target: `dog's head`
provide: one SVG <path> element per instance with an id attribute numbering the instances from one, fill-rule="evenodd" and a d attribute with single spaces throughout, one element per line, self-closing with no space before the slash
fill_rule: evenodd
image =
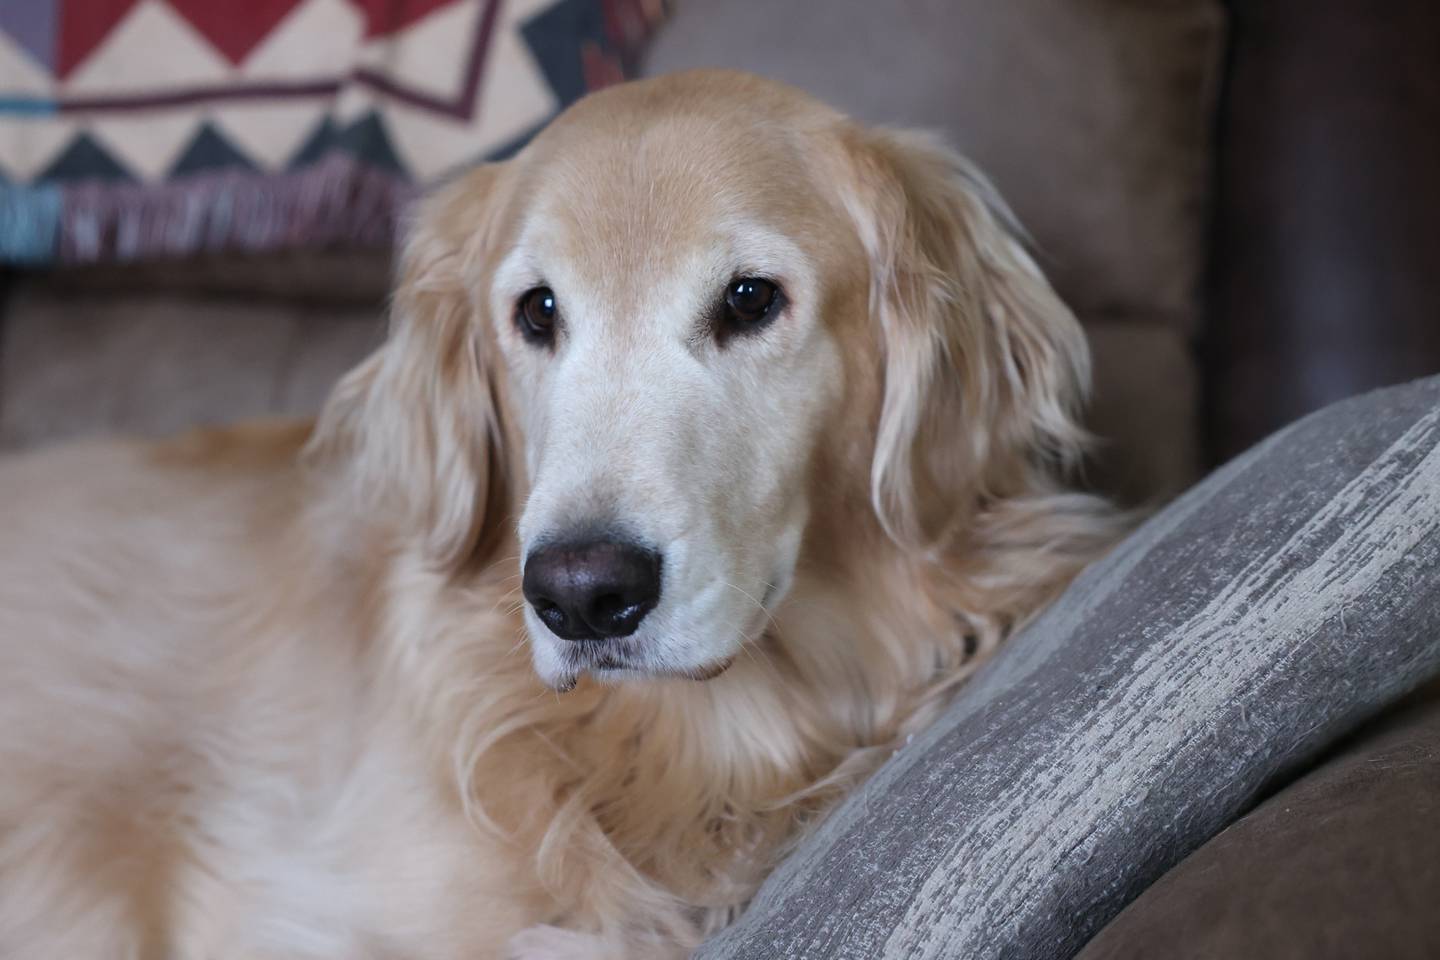
<path id="1" fill-rule="evenodd" d="M 955 155 L 923 137 L 865 130 L 793 89 L 737 74 L 706 71 L 626 85 L 583 99 L 508 163 L 479 167 L 424 203 L 405 249 L 390 341 L 339 386 L 320 424 L 320 442 L 343 439 L 356 467 L 354 480 L 422 540 L 431 563 L 458 568 L 517 531 L 526 620 L 538 674 L 559 689 L 586 671 L 603 677 L 714 675 L 762 631 L 792 584 L 805 551 L 817 549 L 816 527 L 882 530 L 891 546 L 921 552 L 945 546 L 981 499 L 1011 492 L 1033 471 L 1077 453 L 1082 435 L 1072 416 L 1088 375 L 1084 336 L 1015 239 L 990 189 Z"/>

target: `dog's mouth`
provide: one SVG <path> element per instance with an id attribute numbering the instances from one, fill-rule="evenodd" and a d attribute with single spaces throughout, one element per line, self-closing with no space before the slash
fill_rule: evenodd
<path id="1" fill-rule="evenodd" d="M 645 630 L 626 637 L 559 639 L 543 622 L 530 624 L 535 643 L 541 646 L 536 658 L 537 673 L 544 684 L 560 694 L 574 689 L 585 676 L 607 685 L 662 680 L 712 681 L 726 673 L 746 647 L 763 641 L 773 623 L 772 607 L 784 590 L 776 585 L 777 578 L 766 584 L 763 602 L 756 603 L 734 636 L 686 642 L 685 636 L 668 639 Z"/>
<path id="2" fill-rule="evenodd" d="M 564 667 L 548 684 L 558 692 L 567 692 L 575 688 L 581 678 L 586 675 L 605 682 L 645 679 L 683 679 L 698 682 L 713 680 L 726 672 L 734 662 L 735 656 L 727 656 L 689 668 L 658 667 L 648 662 L 643 655 L 610 641 L 582 641 L 570 645 L 563 654 Z"/>

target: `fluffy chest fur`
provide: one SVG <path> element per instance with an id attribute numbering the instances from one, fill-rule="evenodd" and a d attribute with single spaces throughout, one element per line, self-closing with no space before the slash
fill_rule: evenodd
<path id="1" fill-rule="evenodd" d="M 776 856 L 831 799 L 925 721 L 941 689 L 963 675 L 985 625 L 966 626 L 899 562 L 888 579 L 859 589 L 840 569 L 805 570 L 766 638 L 720 679 L 612 687 L 588 682 L 564 696 L 543 687 L 530 669 L 504 553 L 463 581 L 431 568 L 413 550 L 355 536 L 302 496 L 309 483 L 293 464 L 303 430 L 253 430 L 203 442 L 252 464 L 242 473 L 195 467 L 185 446 L 157 454 L 120 447 L 30 458 L 0 472 L 11 536 L 0 560 L 0 634 L 33 642 L 0 646 L 6 688 L 0 758 L 9 774 L 0 787 L 0 945 L 35 955 L 209 957 L 497 957 L 521 930 L 548 923 L 595 936 L 582 948 L 674 955 L 738 911 Z M 104 484 L 62 481 L 103 475 Z"/>

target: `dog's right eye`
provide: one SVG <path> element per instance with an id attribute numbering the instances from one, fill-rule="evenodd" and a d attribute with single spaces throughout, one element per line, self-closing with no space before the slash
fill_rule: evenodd
<path id="1" fill-rule="evenodd" d="M 527 341 L 536 344 L 548 344 L 553 342 L 557 312 L 556 297 L 549 287 L 537 287 L 524 294 L 517 303 L 516 316 L 516 325 Z"/>
<path id="2" fill-rule="evenodd" d="M 713 319 L 716 334 L 722 344 L 731 336 L 756 334 L 771 322 L 783 307 L 784 297 L 779 287 L 772 281 L 759 277 L 745 276 L 732 281 L 727 287 Z"/>

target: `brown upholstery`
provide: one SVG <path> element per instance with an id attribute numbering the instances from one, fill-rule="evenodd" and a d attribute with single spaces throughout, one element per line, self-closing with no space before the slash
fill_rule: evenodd
<path id="1" fill-rule="evenodd" d="M 36 286 L 53 291 L 90 294 L 109 299 L 160 292 L 211 299 L 221 298 L 235 300 L 279 299 L 290 302 L 375 307 L 384 303 L 390 289 L 391 265 L 388 250 L 328 249 L 288 251 L 268 254 L 214 253 L 187 260 L 96 264 L 70 268 L 33 278 Z"/>
<path id="2" fill-rule="evenodd" d="M 1106 440 L 1095 474 L 1101 485 L 1136 500 L 1175 494 L 1195 479 L 1198 466 L 1198 370 L 1190 346 L 1199 316 L 1213 105 L 1223 54 L 1223 16 L 1216 0 L 1170 0 L 1160 3 L 1108 0 L 914 0 L 896 4 L 850 0 L 686 0 L 655 40 L 645 68 L 651 74 L 697 66 L 727 66 L 759 72 L 803 87 L 867 122 L 937 128 L 988 172 L 1033 236 L 1046 272 L 1092 333 L 1099 373 L 1091 427 Z"/>
<path id="3" fill-rule="evenodd" d="M 1077 960 L 1233 960 L 1399 960 L 1440 958 L 1440 691 L 1435 691 L 1363 735 L 1340 754 L 1274 796 L 1196 851 L 1128 906 L 1078 955 Z"/>
<path id="4" fill-rule="evenodd" d="M 167 291 L 119 290 L 103 285 L 22 283 L 11 299 L 7 321 L 0 329 L 0 447 L 27 447 L 70 437 L 113 433 L 166 434 L 197 424 L 218 423 L 249 416 L 308 413 L 316 409 L 333 382 L 377 344 L 383 331 L 380 304 L 317 303 L 257 296 L 231 297 Z"/>
<path id="5" fill-rule="evenodd" d="M 1232 60 L 1221 118 L 1213 300 L 1206 353 L 1212 372 L 1208 401 L 1212 450 L 1216 458 L 1228 457 L 1305 412 L 1356 392 L 1440 371 L 1440 3 L 1431 0 L 1233 0 Z"/>
<path id="6" fill-rule="evenodd" d="M 1093 469 L 1085 479 L 1104 489 L 1118 492 L 1128 500 L 1152 505 L 1188 487 L 1201 471 L 1195 403 L 1200 390 L 1199 373 L 1188 336 L 1166 325 L 1110 322 L 1088 324 L 1087 331 L 1092 348 L 1096 389 L 1090 408 L 1089 422 L 1098 437 Z"/>

